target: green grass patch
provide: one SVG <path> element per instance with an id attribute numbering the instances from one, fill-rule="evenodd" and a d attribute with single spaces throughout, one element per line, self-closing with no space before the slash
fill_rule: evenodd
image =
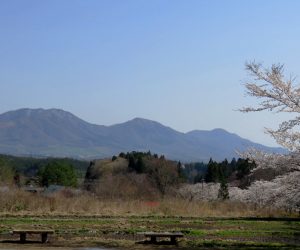
<path id="1" fill-rule="evenodd" d="M 298 221 L 244 221 L 246 220 L 234 221 L 236 220 L 230 221 L 226 220 L 226 221 L 219 220 L 214 222 L 208 222 L 211 223 L 213 227 L 222 229 L 225 228 L 236 230 L 244 230 L 261 231 L 259 232 L 266 231 L 271 231 L 288 232 L 300 231 L 300 225 Z"/>
<path id="2" fill-rule="evenodd" d="M 203 230 L 193 229 L 188 229 L 184 230 L 181 230 L 181 232 L 187 235 L 194 236 L 203 236 L 207 235 L 207 231 Z"/>
<path id="3" fill-rule="evenodd" d="M 194 219 L 196 220 L 192 220 L 191 223 L 198 225 L 203 225 L 204 224 L 204 220 Z"/>
<path id="4" fill-rule="evenodd" d="M 269 242 L 271 243 L 263 242 L 255 242 L 249 241 L 243 242 L 228 240 L 198 240 L 196 241 L 189 241 L 186 243 L 188 247 L 193 248 L 197 248 L 201 247 L 207 249 L 205 248 L 220 249 L 300 249 L 300 247 L 295 245 L 280 243 Z"/>
<path id="5" fill-rule="evenodd" d="M 180 224 L 181 222 L 180 220 L 176 219 L 165 219 L 161 220 L 162 219 L 154 221 L 154 222 L 158 224 L 167 225 L 172 224 L 170 225 L 175 224 Z"/>
<path id="6" fill-rule="evenodd" d="M 216 230 L 218 231 L 213 231 L 210 233 L 211 235 L 220 236 L 228 237 L 231 236 L 251 237 L 260 236 L 267 236 L 272 234 L 270 232 L 258 231 L 239 230 Z"/>

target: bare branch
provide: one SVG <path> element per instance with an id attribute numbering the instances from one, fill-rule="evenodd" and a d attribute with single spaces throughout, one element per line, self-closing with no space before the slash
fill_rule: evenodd
<path id="1" fill-rule="evenodd" d="M 244 107 L 239 111 L 244 112 L 257 112 L 266 110 L 278 113 L 282 112 L 293 113 L 300 113 L 300 88 L 295 87 L 295 77 L 290 76 L 286 81 L 284 77 L 284 66 L 281 64 L 273 64 L 270 69 L 264 68 L 260 63 L 251 62 L 246 64 L 246 69 L 253 78 L 253 82 L 249 82 L 245 84 L 247 95 L 262 99 L 258 107 Z M 276 130 L 267 129 L 267 131 L 278 143 L 292 151 L 300 150 L 300 135 L 297 129 L 299 130 L 300 122 L 300 116 L 298 116 L 293 119 L 284 122 L 280 124 L 278 129 Z"/>

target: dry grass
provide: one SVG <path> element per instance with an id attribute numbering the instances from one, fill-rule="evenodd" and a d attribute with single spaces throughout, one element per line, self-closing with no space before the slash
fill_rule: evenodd
<path id="1" fill-rule="evenodd" d="M 151 215 L 156 216 L 215 217 L 270 217 L 285 216 L 284 212 L 278 210 L 268 209 L 257 209 L 253 206 L 241 203 L 233 202 L 218 202 L 196 201 L 190 201 L 178 198 L 166 198 L 155 201 L 129 200 L 101 200 L 93 196 L 89 193 L 80 194 L 75 196 L 65 192 L 59 193 L 51 197 L 47 197 L 37 194 L 33 194 L 17 189 L 11 189 L 10 191 L 0 192 L 0 214 L 29 215 L 91 215 L 114 216 L 136 215 L 137 216 L 147 216 Z"/>

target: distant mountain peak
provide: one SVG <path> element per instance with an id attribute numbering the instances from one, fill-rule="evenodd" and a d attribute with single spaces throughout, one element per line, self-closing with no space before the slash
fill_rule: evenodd
<path id="1" fill-rule="evenodd" d="M 154 124 L 163 126 L 162 124 L 156 121 L 154 121 L 149 119 L 137 117 L 135 118 L 134 118 L 126 122 L 129 123 L 139 124 L 141 125 L 152 124 L 152 125 Z"/>
<path id="2" fill-rule="evenodd" d="M 216 128 L 210 131 L 214 132 L 227 133 L 231 133 L 227 131 L 227 130 L 220 128 Z"/>
<path id="3" fill-rule="evenodd" d="M 144 118 L 137 117 L 123 123 L 119 123 L 112 126 L 125 126 L 123 125 L 132 126 L 157 126 L 166 127 L 160 123 L 159 122 Z"/>
<path id="4" fill-rule="evenodd" d="M 56 156 L 67 156 L 79 158 L 93 158 L 110 157 L 121 152 L 136 151 L 150 151 L 158 154 L 162 154 L 171 159 L 185 161 L 206 161 L 211 157 L 215 160 L 221 160 L 228 158 L 236 157 L 235 150 L 239 149 L 241 151 L 245 150 L 249 147 L 255 147 L 263 150 L 277 152 L 280 150 L 263 146 L 242 138 L 223 129 L 219 128 L 209 131 L 196 130 L 186 133 L 182 133 L 153 120 L 137 117 L 124 123 L 108 126 L 95 125 L 87 122 L 81 119 L 69 112 L 61 109 L 52 108 L 48 109 L 39 108 L 35 109 L 26 108 L 0 114 L 0 153 L 23 155 Z"/>
<path id="5" fill-rule="evenodd" d="M 12 116 L 27 117 L 32 117 L 53 116 L 57 117 L 61 119 L 68 118 L 80 119 L 71 113 L 67 111 L 61 109 L 53 108 L 46 109 L 42 108 L 21 108 L 23 109 L 19 109 L 12 111 L 7 112 L 1 115 L 9 116 L 12 115 Z"/>
<path id="6" fill-rule="evenodd" d="M 40 108 L 22 108 L 15 110 L 6 112 L 2 114 L 15 113 L 27 115 L 31 115 L 45 113 L 66 113 L 71 114 L 70 112 L 62 110 L 63 109 L 52 108 L 48 109 Z"/>
<path id="7" fill-rule="evenodd" d="M 154 122 L 154 121 L 149 119 L 138 117 L 136 117 L 132 119 L 127 122 L 142 122 L 140 123 Z"/>

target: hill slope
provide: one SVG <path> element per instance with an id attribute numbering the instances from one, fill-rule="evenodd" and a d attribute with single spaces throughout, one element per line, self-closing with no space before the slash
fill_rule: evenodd
<path id="1" fill-rule="evenodd" d="M 21 110 L 11 111 L 0 115 L 0 153 L 4 153 L 18 155 L 29 155 L 52 156 L 84 158 L 94 158 L 109 157 L 122 151 L 146 151 L 150 150 L 155 153 L 167 155 L 167 158 L 184 161 L 206 161 L 211 157 L 217 160 L 221 160 L 226 157 L 231 158 L 235 156 L 235 149 L 243 150 L 249 147 L 254 147 L 268 151 L 280 151 L 281 149 L 267 147 L 257 144 L 221 129 L 217 129 L 210 131 L 192 131 L 188 133 L 182 133 L 165 126 L 157 122 L 139 118 L 123 123 L 110 126 L 105 126 L 90 124 L 68 112 L 57 109 L 19 109 Z"/>

